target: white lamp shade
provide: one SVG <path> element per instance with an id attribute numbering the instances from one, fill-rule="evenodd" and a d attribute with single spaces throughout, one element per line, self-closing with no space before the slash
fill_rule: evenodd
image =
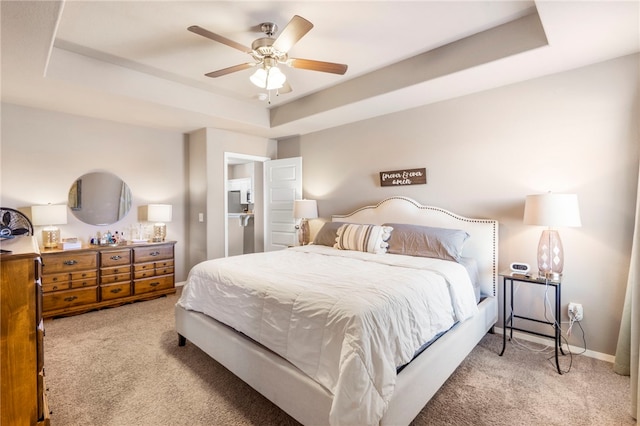
<path id="1" fill-rule="evenodd" d="M 151 204 L 147 206 L 147 217 L 148 221 L 155 222 L 171 222 L 172 218 L 172 205 L 160 204 Z"/>
<path id="2" fill-rule="evenodd" d="M 318 217 L 317 203 L 316 200 L 308 200 L 295 200 L 294 203 L 293 214 L 294 218 L 301 219 L 301 218 L 308 219 L 314 219 Z"/>
<path id="3" fill-rule="evenodd" d="M 528 195 L 525 201 L 524 224 L 531 225 L 541 225 L 555 228 L 560 227 L 581 227 L 581 222 L 579 210 L 578 199 L 576 194 L 563 194 L 548 193 L 544 194 Z"/>
<path id="4" fill-rule="evenodd" d="M 39 205 L 31 207 L 31 213 L 33 225 L 40 226 L 47 226 L 52 225 L 67 224 L 67 205 L 50 205 Z"/>
<path id="5" fill-rule="evenodd" d="M 271 90 L 282 88 L 286 80 L 285 75 L 278 67 L 274 66 L 267 68 L 258 68 L 254 74 L 250 76 L 250 81 L 255 85 L 259 87 L 264 89 Z"/>

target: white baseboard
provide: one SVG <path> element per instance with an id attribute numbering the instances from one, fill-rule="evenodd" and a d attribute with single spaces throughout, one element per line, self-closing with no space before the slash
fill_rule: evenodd
<path id="1" fill-rule="evenodd" d="M 186 281 L 180 281 L 182 282 L 177 282 L 175 283 L 175 287 L 181 287 L 185 285 L 186 283 Z"/>
<path id="2" fill-rule="evenodd" d="M 588 350 L 584 351 L 584 348 L 571 345 L 569 345 L 570 353 L 583 355 L 600 360 L 612 363 L 615 363 L 615 356 L 594 351 Z M 554 344 L 552 339 L 538 337 L 538 336 L 513 330 L 513 334 L 516 338 L 544 345 Z M 496 335 L 502 336 L 503 332 L 503 328 L 495 326 L 494 329 Z"/>

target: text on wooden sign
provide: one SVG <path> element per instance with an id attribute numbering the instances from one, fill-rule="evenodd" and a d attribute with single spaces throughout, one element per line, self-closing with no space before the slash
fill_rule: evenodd
<path id="1" fill-rule="evenodd" d="M 398 186 L 407 185 L 426 184 L 426 168 L 419 168 L 417 169 L 410 169 L 380 172 L 380 178 L 381 186 Z"/>

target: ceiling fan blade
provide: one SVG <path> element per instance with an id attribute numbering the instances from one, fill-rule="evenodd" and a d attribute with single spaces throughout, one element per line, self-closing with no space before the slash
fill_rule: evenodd
<path id="1" fill-rule="evenodd" d="M 196 25 L 188 27 L 188 30 L 194 33 L 218 42 L 246 53 L 252 52 L 250 48 L 243 45 L 232 40 L 226 38 L 220 35 L 216 34 Z"/>
<path id="2" fill-rule="evenodd" d="M 312 60 L 296 58 L 290 58 L 287 62 L 288 65 L 294 68 L 304 69 L 317 71 L 338 74 L 343 75 L 347 71 L 348 65 L 335 63 Z"/>
<path id="3" fill-rule="evenodd" d="M 255 63 L 244 63 L 246 64 L 241 64 L 226 68 L 211 72 L 205 74 L 205 76 L 214 78 L 226 75 L 235 72 L 244 70 L 255 66 Z"/>
<path id="4" fill-rule="evenodd" d="M 293 17 L 282 31 L 273 44 L 273 48 L 281 52 L 288 52 L 291 48 L 296 43 L 313 28 L 313 24 L 307 20 L 297 15 Z"/>

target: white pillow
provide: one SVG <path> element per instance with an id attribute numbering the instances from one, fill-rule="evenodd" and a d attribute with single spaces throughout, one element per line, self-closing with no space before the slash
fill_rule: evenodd
<path id="1" fill-rule="evenodd" d="M 352 250 L 373 253 L 377 254 L 386 253 L 388 245 L 387 241 L 390 237 L 393 228 L 389 226 L 354 224 L 344 224 L 338 228 L 337 233 L 335 248 L 343 250 Z"/>

